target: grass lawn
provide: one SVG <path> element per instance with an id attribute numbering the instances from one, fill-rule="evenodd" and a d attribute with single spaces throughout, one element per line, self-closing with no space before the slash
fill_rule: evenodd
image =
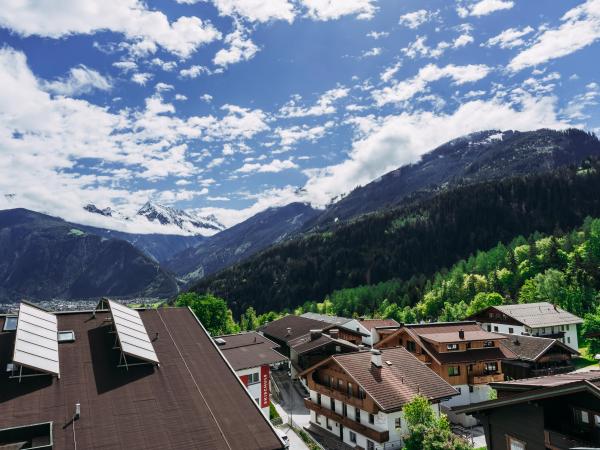
<path id="1" fill-rule="evenodd" d="M 593 355 L 589 355 L 587 346 L 585 347 L 580 347 L 579 350 L 581 356 L 573 359 L 573 363 L 576 369 L 580 369 L 586 367 L 594 365 L 598 366 L 598 361 L 594 360 Z"/>

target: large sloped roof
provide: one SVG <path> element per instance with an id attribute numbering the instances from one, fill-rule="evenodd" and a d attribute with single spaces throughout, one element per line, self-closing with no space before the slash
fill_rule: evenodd
<path id="1" fill-rule="evenodd" d="M 300 316 L 292 315 L 288 315 L 284 317 L 266 324 L 258 329 L 265 335 L 286 343 L 308 333 L 312 330 L 322 330 L 331 328 L 335 325 L 329 323 Z"/>
<path id="2" fill-rule="evenodd" d="M 508 338 L 502 341 L 501 345 L 514 353 L 519 359 L 531 361 L 535 361 L 546 353 L 550 349 L 554 347 L 559 348 L 565 352 L 570 354 L 577 355 L 577 352 L 558 340 L 549 338 L 530 336 L 507 334 L 502 334 Z"/>
<path id="3" fill-rule="evenodd" d="M 493 306 L 495 309 L 523 324 L 532 328 L 569 324 L 578 324 L 583 323 L 582 319 L 566 311 L 559 307 L 547 302 L 538 302 L 536 303 L 531 303 Z"/>
<path id="4" fill-rule="evenodd" d="M 138 312 L 150 336 L 160 335 L 151 342 L 161 363 L 159 369 L 151 364 L 126 368 L 118 368 L 119 352 L 113 349 L 115 338 L 110 332 L 110 312 L 98 311 L 94 317 L 89 313 L 57 313 L 58 330 L 74 330 L 76 341 L 58 344 L 61 379 L 45 376 L 18 380 L 8 378 L 6 371 L 0 371 L 0 428 L 4 428 L 53 421 L 54 448 L 72 448 L 75 428 L 78 447 L 84 449 L 157 449 L 165 450 L 206 448 L 227 450 L 240 448 L 262 450 L 279 449 L 282 445 L 275 432 L 206 332 L 188 308 L 162 308 Z M 5 367 L 11 358 L 15 332 L 0 332 L 0 367 Z M 77 402 L 81 404 L 81 415 L 73 427 L 70 423 Z M 0 316 L 0 330 L 5 319 Z"/>
<path id="5" fill-rule="evenodd" d="M 215 337 L 215 341 L 227 360 L 235 370 L 241 370 L 260 366 L 273 364 L 279 362 L 286 361 L 288 358 L 276 351 L 278 345 L 255 331 L 237 334 L 219 336 Z"/>

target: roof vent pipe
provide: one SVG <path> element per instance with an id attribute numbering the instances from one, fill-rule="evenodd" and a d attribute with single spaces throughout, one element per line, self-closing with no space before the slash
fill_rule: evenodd
<path id="1" fill-rule="evenodd" d="M 286 336 L 290 336 L 292 332 L 292 328 L 291 327 L 287 327 L 286 332 L 287 330 L 287 332 Z"/>
<path id="2" fill-rule="evenodd" d="M 376 367 L 381 368 L 382 366 L 382 362 L 381 351 L 380 351 L 376 349 L 372 349 L 371 352 L 371 363 Z"/>
<path id="3" fill-rule="evenodd" d="M 312 330 L 310 330 L 310 337 L 311 341 L 313 341 L 319 338 L 322 334 L 322 330 L 314 329 Z"/>

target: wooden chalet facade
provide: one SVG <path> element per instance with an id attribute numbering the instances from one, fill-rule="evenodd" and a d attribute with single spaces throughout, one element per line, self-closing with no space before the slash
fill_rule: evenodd
<path id="1" fill-rule="evenodd" d="M 310 392 L 310 397 L 305 399 L 305 404 L 311 415 L 311 426 L 315 431 L 337 437 L 339 441 L 358 449 L 402 449 L 402 437 L 407 431 L 402 411 L 402 406 L 420 393 L 429 399 L 436 414 L 439 414 L 439 402 L 457 394 L 456 390 L 429 369 L 403 348 L 395 348 L 380 351 L 376 350 L 333 356 L 301 373 Z"/>

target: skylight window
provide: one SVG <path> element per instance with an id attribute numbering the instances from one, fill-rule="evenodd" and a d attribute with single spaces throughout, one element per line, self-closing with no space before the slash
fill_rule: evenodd
<path id="1" fill-rule="evenodd" d="M 59 331 L 58 334 L 58 341 L 59 343 L 70 342 L 74 342 L 75 340 L 75 334 L 73 330 L 68 330 L 64 331 Z"/>
<path id="2" fill-rule="evenodd" d="M 16 316 L 7 316 L 4 322 L 3 331 L 15 331 L 17 327 L 18 317 Z"/>

